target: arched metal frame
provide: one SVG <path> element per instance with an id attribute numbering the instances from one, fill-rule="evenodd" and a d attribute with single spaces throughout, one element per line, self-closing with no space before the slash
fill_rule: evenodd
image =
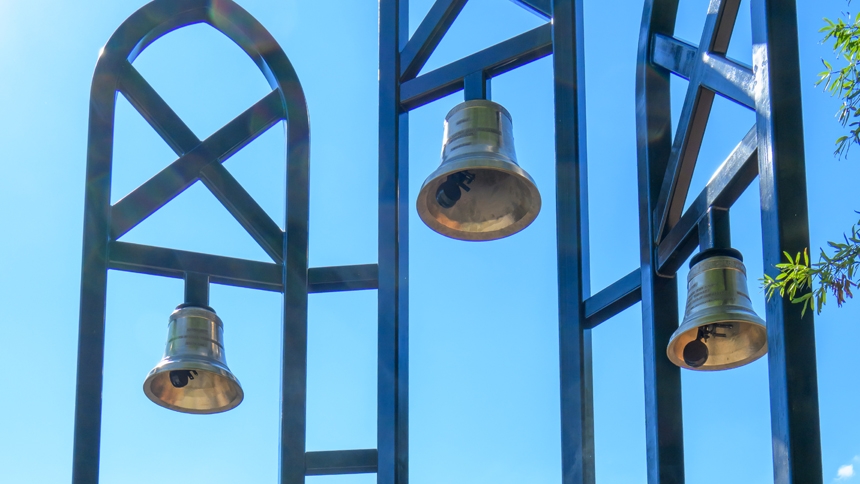
<path id="1" fill-rule="evenodd" d="M 98 482 L 101 426 L 107 275 L 109 269 L 185 279 L 185 302 L 208 304 L 210 282 L 283 293 L 283 321 L 280 451 L 280 483 L 304 482 L 304 476 L 356 472 L 376 472 L 376 450 L 306 452 L 307 293 L 369 289 L 377 288 L 377 264 L 308 269 L 309 131 L 306 101 L 297 74 L 278 43 L 251 15 L 230 0 L 155 0 L 128 18 L 110 38 L 99 58 L 92 82 L 88 147 L 72 483 L 93 484 Z M 205 140 L 199 140 L 132 65 L 136 57 L 155 40 L 171 31 L 195 23 L 206 23 L 235 42 L 258 66 L 274 90 Z M 267 263 L 128 243 L 117 240 L 198 180 L 207 187 L 274 261 Z M 110 200 L 115 104 L 117 93 L 122 93 L 178 156 L 177 160 L 112 206 Z M 286 216 L 284 232 L 222 165 L 224 161 L 280 121 L 286 121 Z"/>
<path id="2" fill-rule="evenodd" d="M 490 97 L 489 79 L 553 53 L 555 103 L 560 362 L 563 484 L 594 483 L 594 459 L 590 329 L 641 300 L 643 312 L 648 480 L 650 484 L 684 483 L 680 372 L 665 356 L 665 348 L 678 323 L 676 270 L 696 248 L 728 240 L 726 211 L 750 183 L 760 174 L 765 272 L 772 273 L 784 250 L 793 253 L 809 246 L 798 67 L 795 0 L 752 0 L 754 69 L 724 57 L 740 0 L 712 0 L 700 48 L 672 37 L 679 0 L 645 0 L 637 72 L 637 112 L 640 201 L 641 266 L 593 296 L 589 288 L 583 27 L 583 0 L 511 0 L 552 22 L 422 75 L 420 71 L 467 1 L 437 0 L 412 37 L 408 36 L 408 0 L 380 0 L 379 264 L 307 269 L 308 181 L 308 129 L 306 104 L 297 76 L 282 50 L 260 24 L 230 0 L 156 0 L 130 17 L 111 38 L 98 61 L 91 94 L 73 472 L 73 484 L 98 483 L 107 270 L 114 269 L 178 278 L 186 280 L 186 300 L 207 301 L 209 282 L 284 293 L 280 483 L 298 484 L 308 475 L 376 472 L 380 484 L 407 484 L 408 473 L 408 111 L 462 89 L 467 99 Z M 378 449 L 305 453 L 307 293 L 315 292 L 379 288 Z M 235 41 L 260 67 L 274 91 L 206 140 L 199 140 L 131 65 L 136 56 L 154 40 L 178 27 L 205 21 Z M 813 325 L 811 313 L 802 318 L 798 307 L 776 298 L 768 303 L 767 314 L 775 482 L 782 484 L 822 483 Z M 116 240 L 199 179 L 274 260 L 274 264 L 123 243 Z M 172 165 L 111 207 L 110 198 L 115 93 L 120 91 L 180 156 Z M 286 231 L 281 230 L 220 164 L 279 120 L 287 120 L 287 190 Z M 757 122 L 686 212 L 682 211 L 714 93 L 757 111 Z M 669 80 L 671 72 L 691 80 L 676 136 L 670 135 Z"/>

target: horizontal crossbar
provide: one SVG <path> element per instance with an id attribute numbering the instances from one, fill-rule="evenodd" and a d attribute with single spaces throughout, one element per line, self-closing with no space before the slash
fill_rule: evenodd
<path id="1" fill-rule="evenodd" d="M 444 97 L 463 88 L 465 76 L 477 72 L 484 72 L 488 79 L 512 70 L 546 56 L 552 53 L 552 25 L 548 23 L 459 60 L 403 83 L 401 87 L 401 104 L 404 109 L 410 110 Z"/>
<path id="2" fill-rule="evenodd" d="M 758 175 L 757 140 L 756 127 L 753 126 L 720 167 L 712 178 L 677 223 L 660 243 L 657 250 L 658 273 L 669 275 L 674 274 L 698 246 L 698 224 L 707 213 L 709 208 L 713 206 L 729 209 Z"/>
<path id="3" fill-rule="evenodd" d="M 681 40 L 660 34 L 654 34 L 652 46 L 652 62 L 688 80 L 692 77 L 695 69 L 701 68 L 701 85 L 726 98 L 751 109 L 755 110 L 754 95 L 753 91 L 755 79 L 751 68 L 740 63 L 720 55 L 706 54 L 699 60 L 697 47 Z M 697 66 L 697 62 L 701 62 L 701 66 Z"/>
<path id="4" fill-rule="evenodd" d="M 182 279 L 187 271 L 208 275 L 211 283 L 278 292 L 283 292 L 283 266 L 278 264 L 241 259 L 116 241 L 109 244 L 109 269 Z M 378 288 L 378 264 L 355 265 L 314 268 L 308 269 L 308 293 L 317 293 L 374 289 Z"/>
<path id="5" fill-rule="evenodd" d="M 378 289 L 378 264 L 365 264 L 363 265 L 337 266 L 313 268 L 309 269 L 308 277 L 309 293 L 318 293 L 374 289 Z"/>
<path id="6" fill-rule="evenodd" d="M 361 450 L 305 452 L 305 472 L 306 476 L 323 475 L 373 473 L 377 472 L 378 464 L 378 453 L 376 449 L 365 449 Z"/>
<path id="7" fill-rule="evenodd" d="M 593 328 L 630 307 L 641 300 L 641 270 L 638 268 L 584 301 L 586 324 L 589 329 Z"/>

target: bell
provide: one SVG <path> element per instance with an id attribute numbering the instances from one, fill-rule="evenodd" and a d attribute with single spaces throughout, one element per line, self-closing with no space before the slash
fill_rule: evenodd
<path id="1" fill-rule="evenodd" d="M 163 358 L 147 376 L 143 386 L 146 396 L 156 404 L 180 412 L 198 414 L 209 414 L 227 411 L 240 404 L 244 396 L 240 383 L 227 366 L 224 353 L 222 321 L 211 308 L 185 305 L 180 305 L 169 317 L 167 344 Z"/>
<path id="2" fill-rule="evenodd" d="M 668 357 L 676 366 L 697 370 L 723 370 L 742 366 L 759 358 L 767 352 L 767 337 L 765 323 L 753 310 L 747 287 L 746 273 L 740 252 L 734 249 L 711 249 L 701 252 L 691 260 L 688 278 L 688 290 L 685 314 L 683 321 L 671 337 L 667 350 Z"/>
<path id="3" fill-rule="evenodd" d="M 499 239 L 514 234 L 529 225 L 538 215 L 541 205 L 541 198 L 534 181 L 517 163 L 514 148 L 511 116 L 500 104 L 486 100 L 470 100 L 456 106 L 446 115 L 441 164 L 425 181 L 417 198 L 418 215 L 431 229 L 443 235 L 460 240 L 482 241 Z"/>

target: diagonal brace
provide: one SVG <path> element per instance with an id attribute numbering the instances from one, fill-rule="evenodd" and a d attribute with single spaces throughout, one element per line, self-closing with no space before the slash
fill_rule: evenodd
<path id="1" fill-rule="evenodd" d="M 703 32 L 696 56 L 698 61 L 693 63 L 690 81 L 671 150 L 667 168 L 654 213 L 654 225 L 655 242 L 659 243 L 667 231 L 676 224 L 681 215 L 703 138 L 713 102 L 714 91 L 705 87 L 704 81 L 709 70 L 705 61 L 712 56 L 725 56 L 739 8 L 740 0 L 716 0 L 711 2 Z"/>
<path id="2" fill-rule="evenodd" d="M 401 81 L 409 80 L 416 77 L 436 48 L 465 5 L 467 0 L 436 0 L 428 13 L 416 30 L 412 37 L 404 47 L 400 55 L 401 75 Z"/>
<path id="3" fill-rule="evenodd" d="M 134 87 L 122 91 L 130 101 L 176 151 L 185 153 L 177 160 L 114 205 L 111 211 L 111 238 L 115 241 L 200 179 L 270 256 L 276 261 L 282 261 L 282 231 L 225 169 L 210 169 L 209 165 L 224 161 L 237 151 L 255 139 L 277 122 L 284 118 L 283 107 L 279 91 L 273 91 L 204 141 L 189 149 L 192 133 L 151 87 L 138 75 L 127 84 Z"/>

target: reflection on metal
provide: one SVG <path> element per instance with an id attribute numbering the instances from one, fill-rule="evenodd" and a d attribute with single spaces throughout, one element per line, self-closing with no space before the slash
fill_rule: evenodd
<path id="1" fill-rule="evenodd" d="M 99 478 L 107 277 L 109 269 L 186 279 L 186 301 L 201 318 L 186 318 L 193 310 L 180 310 L 171 328 L 172 335 L 191 334 L 189 324 L 206 324 L 212 340 L 221 343 L 217 315 L 200 309 L 208 305 L 208 285 L 214 283 L 283 292 L 281 363 L 280 483 L 300 483 L 305 477 L 307 302 L 309 287 L 308 252 L 308 203 L 309 127 L 305 96 L 294 68 L 277 42 L 259 22 L 231 0 L 156 0 L 139 9 L 116 30 L 103 49 L 96 66 L 91 89 L 84 218 L 72 484 L 98 484 Z M 222 33 L 256 63 L 273 91 L 205 140 L 200 140 L 133 66 L 135 59 L 150 45 L 168 32 L 202 22 Z M 273 260 L 268 263 L 124 243 L 116 240 L 199 180 L 210 191 Z M 218 347 L 210 347 L 208 364 L 191 366 L 188 347 L 173 341 L 164 363 L 146 384 L 152 398 L 183 410 L 223 411 L 239 403 L 242 392 L 225 367 L 219 369 Z M 112 206 L 110 202 L 116 96 L 121 93 L 176 153 L 177 160 Z M 286 145 L 286 217 L 283 231 L 221 164 L 275 124 L 285 121 Z M 373 287 L 376 271 L 354 268 L 328 268 L 318 273 L 322 290 L 347 290 Z M 192 401 L 197 395 L 189 391 L 210 383 L 221 388 L 209 402 Z"/>
<path id="2" fill-rule="evenodd" d="M 725 57 L 740 0 L 711 0 L 702 37 L 697 47 L 673 38 L 678 0 L 644 0 L 636 79 L 641 266 L 593 296 L 589 290 L 583 0 L 512 0 L 549 21 L 544 25 L 424 74 L 419 74 L 467 0 L 437 0 L 410 39 L 408 0 L 379 0 L 379 271 L 367 266 L 317 269 L 316 277 L 307 269 L 308 175 L 308 125 L 305 99 L 297 75 L 278 44 L 256 20 L 230 0 L 155 0 L 130 17 L 110 39 L 98 61 L 91 91 L 72 484 L 97 484 L 99 468 L 107 274 L 109 268 L 189 280 L 189 273 L 205 274 L 210 282 L 284 293 L 279 483 L 302 484 L 306 476 L 377 471 L 378 484 L 407 484 L 409 467 L 408 315 L 409 111 L 463 89 L 467 78 L 490 79 L 553 53 L 555 126 L 562 484 L 593 484 L 595 479 L 590 329 L 642 299 L 648 484 L 685 482 L 680 372 L 664 352 L 678 324 L 677 284 L 672 275 L 696 247 L 694 230 L 711 208 L 728 209 L 760 172 L 765 270 L 772 273 L 784 250 L 793 253 L 809 246 L 799 82 L 795 0 L 751 0 L 754 66 L 744 66 Z M 377 449 L 305 453 L 307 292 L 367 289 L 379 287 Z M 204 21 L 233 40 L 260 67 L 274 91 L 206 140 L 199 140 L 131 65 L 139 54 L 165 33 Z M 813 320 L 788 301 L 775 299 L 768 304 L 767 324 L 775 479 L 781 484 L 822 483 Z M 272 264 L 123 243 L 116 240 L 199 179 L 272 258 Z M 122 93 L 177 154 L 177 161 L 115 205 L 109 205 L 116 92 Z M 287 214 L 283 232 L 220 164 L 280 120 L 287 120 Z M 689 211 L 683 209 L 714 94 L 718 94 L 756 111 L 757 124 Z M 673 140 L 669 77 L 673 73 L 691 81 Z M 451 180 L 459 189 L 479 183 L 476 173 L 470 171 Z M 707 328 L 710 340 L 727 328 Z M 443 193 L 443 203 L 459 202 L 453 194 Z"/>
<path id="3" fill-rule="evenodd" d="M 154 403 L 179 412 L 197 414 L 207 414 L 223 412 L 236 407 L 242 402 L 244 395 L 240 383 L 227 366 L 223 342 L 223 322 L 210 308 L 181 305 L 169 316 L 168 337 L 164 357 L 146 377 L 143 387 L 144 392 Z"/>
<path id="4" fill-rule="evenodd" d="M 691 300 L 687 317 L 679 329 L 676 271 L 696 248 L 726 247 L 727 233 L 708 232 L 714 210 L 727 212 L 748 186 L 759 176 L 764 271 L 774 276 L 784 250 L 793 254 L 809 246 L 800 88 L 796 0 L 714 0 L 708 3 L 707 17 L 698 46 L 673 37 L 679 4 L 678 0 L 645 0 L 640 36 L 636 78 L 642 312 L 644 339 L 647 462 L 649 484 L 685 482 L 684 431 L 679 365 L 689 366 L 684 360 L 684 349 L 689 347 L 686 359 L 704 369 L 713 364 L 738 365 L 768 353 L 774 480 L 780 484 L 820 484 L 822 480 L 814 327 L 811 311 L 803 317 L 800 306 L 778 297 L 768 302 L 766 329 L 748 306 L 724 318 L 742 320 L 738 322 L 708 322 L 707 302 Z M 757 121 L 705 188 L 686 210 L 688 193 L 715 94 L 755 111 Z M 726 56 L 740 6 L 747 4 L 751 12 L 753 66 L 746 66 Z M 691 283 L 725 276 L 725 285 L 747 286 L 738 263 L 724 260 L 703 263 L 691 276 Z M 670 85 L 672 74 L 689 81 L 680 117 L 673 132 Z M 710 361 L 722 352 L 731 353 L 731 335 L 738 330 L 740 352 L 722 363 Z M 711 264 L 719 266 L 707 271 L 697 272 Z M 742 294 L 734 302 L 747 305 Z"/>
<path id="5" fill-rule="evenodd" d="M 739 367 L 758 359 L 767 352 L 767 339 L 765 323 L 753 310 L 747 286 L 746 270 L 738 251 L 731 249 L 709 249 L 693 258 L 688 276 L 688 290 L 684 320 L 671 337 L 666 353 L 672 362 L 680 367 L 698 370 L 721 370 Z"/>
<path id="6" fill-rule="evenodd" d="M 501 105 L 487 100 L 470 100 L 457 105 L 446 115 L 444 132 L 441 165 L 424 182 L 417 200 L 418 214 L 429 227 L 438 233 L 457 239 L 475 241 L 495 240 L 514 234 L 529 225 L 540 212 L 541 199 L 534 181 L 516 162 L 511 115 Z"/>

